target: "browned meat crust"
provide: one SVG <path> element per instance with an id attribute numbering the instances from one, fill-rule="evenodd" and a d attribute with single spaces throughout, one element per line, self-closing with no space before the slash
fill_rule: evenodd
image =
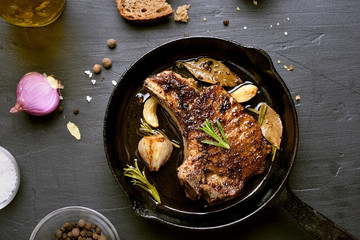
<path id="1" fill-rule="evenodd" d="M 178 125 L 182 133 L 184 142 L 184 162 L 178 169 L 178 177 L 185 190 L 187 196 L 192 199 L 204 198 L 211 206 L 233 198 L 238 195 L 243 188 L 245 181 L 252 176 L 263 173 L 265 164 L 264 160 L 271 148 L 264 138 L 258 123 L 228 92 L 218 85 L 207 87 L 201 92 L 197 90 L 194 80 L 183 78 L 178 74 L 171 71 L 165 71 L 145 80 L 145 88 L 158 99 L 162 106 L 166 108 Z M 198 129 L 206 119 L 220 122 L 230 145 L 230 149 L 200 143 L 203 139 L 213 140 L 210 136 Z"/>

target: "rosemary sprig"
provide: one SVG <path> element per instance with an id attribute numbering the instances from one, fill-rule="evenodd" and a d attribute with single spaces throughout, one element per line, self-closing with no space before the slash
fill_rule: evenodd
<path id="1" fill-rule="evenodd" d="M 179 145 L 172 140 L 171 140 L 166 136 L 164 132 L 158 129 L 154 129 L 147 123 L 141 118 L 140 119 L 141 121 L 139 131 L 146 135 L 150 136 L 151 135 L 158 135 L 158 134 L 162 135 L 168 139 L 170 140 L 174 147 L 180 148 L 180 145 Z"/>
<path id="2" fill-rule="evenodd" d="M 145 169 L 141 172 L 138 166 L 137 160 L 135 160 L 134 165 L 136 166 L 133 166 L 127 165 L 127 168 L 124 168 L 124 175 L 130 178 L 132 178 L 131 183 L 132 183 L 146 191 L 159 203 L 157 204 L 161 204 L 161 202 L 159 194 L 155 186 L 150 183 L 146 177 L 145 173 Z"/>
<path id="3" fill-rule="evenodd" d="M 259 114 L 258 121 L 259 125 L 261 126 L 265 117 L 266 112 L 267 108 L 267 105 L 265 105 L 261 110 Z"/>
<path id="4" fill-rule="evenodd" d="M 217 125 L 222 136 L 222 138 L 217 134 L 214 128 L 213 122 L 206 119 L 205 123 L 198 129 L 203 131 L 207 134 L 210 135 L 213 139 L 217 141 L 218 142 L 215 142 L 207 140 L 203 140 L 200 142 L 207 144 L 222 147 L 227 149 L 231 149 L 230 148 L 229 144 L 225 135 L 222 127 L 219 121 L 216 121 Z"/>

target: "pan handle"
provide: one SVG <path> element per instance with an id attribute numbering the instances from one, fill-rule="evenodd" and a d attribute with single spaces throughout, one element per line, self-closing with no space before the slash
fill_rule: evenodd
<path id="1" fill-rule="evenodd" d="M 332 239 L 341 240 L 357 240 L 356 238 L 346 231 L 324 216 L 308 205 L 299 199 L 291 190 L 287 183 L 286 185 L 279 194 L 275 204 L 286 210 L 303 228 L 317 237 L 321 239 L 328 240 L 334 240 Z"/>

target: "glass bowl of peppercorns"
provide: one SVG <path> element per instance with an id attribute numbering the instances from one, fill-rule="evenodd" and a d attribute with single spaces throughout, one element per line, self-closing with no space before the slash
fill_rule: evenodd
<path id="1" fill-rule="evenodd" d="M 98 212 L 89 208 L 78 206 L 71 206 L 58 209 L 50 213 L 41 220 L 37 225 L 30 236 L 30 240 L 45 240 L 43 239 L 52 240 L 103 240 L 118 240 L 120 239 L 115 228 L 107 218 Z"/>

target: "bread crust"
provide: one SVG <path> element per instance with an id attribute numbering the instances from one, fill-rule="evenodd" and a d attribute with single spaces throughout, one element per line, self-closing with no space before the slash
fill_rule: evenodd
<path id="1" fill-rule="evenodd" d="M 166 0 L 116 0 L 118 10 L 121 16 L 127 20 L 132 22 L 143 23 L 147 23 L 157 21 L 171 16 L 174 12 L 170 4 L 167 3 Z"/>

